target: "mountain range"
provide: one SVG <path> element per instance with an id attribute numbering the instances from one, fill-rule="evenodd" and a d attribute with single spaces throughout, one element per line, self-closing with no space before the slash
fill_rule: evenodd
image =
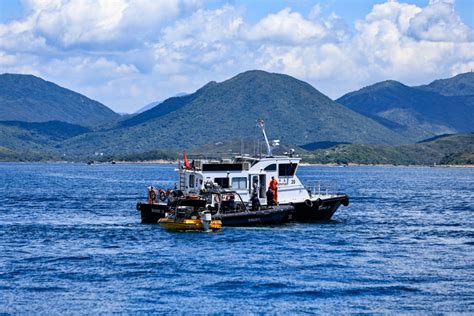
<path id="1" fill-rule="evenodd" d="M 337 144 L 407 144 L 438 135 L 472 131 L 474 100 L 474 77 L 472 73 L 463 74 L 449 79 L 437 80 L 426 86 L 410 87 L 395 81 L 385 81 L 345 95 L 335 102 L 307 83 L 286 75 L 257 71 L 247 71 L 220 83 L 210 82 L 194 93 L 172 97 L 141 113 L 121 117 L 105 106 L 84 96 L 34 76 L 9 74 L 0 75 L 0 158 L 8 152 L 8 157 L 21 157 L 21 153 L 35 158 L 46 152 L 48 157 L 89 157 L 98 151 L 110 155 L 121 155 L 188 148 L 197 148 L 220 141 L 233 141 L 237 144 L 240 139 L 253 139 L 262 137 L 254 124 L 259 117 L 265 120 L 267 132 L 270 138 L 279 138 L 281 143 L 290 146 L 300 146 L 306 150 L 342 146 Z"/>
<path id="2" fill-rule="evenodd" d="M 384 81 L 347 94 L 335 101 L 359 113 L 369 117 L 412 141 L 416 141 L 436 135 L 449 133 L 468 132 L 473 130 L 474 114 L 474 73 L 465 73 L 449 79 L 435 81 L 428 85 L 416 87 L 410 87 L 396 81 Z"/>
<path id="3" fill-rule="evenodd" d="M 399 143 L 405 141 L 399 135 L 369 118 L 354 112 L 336 103 L 306 83 L 286 75 L 268 73 L 261 71 L 247 71 L 221 83 L 210 82 L 195 92 L 186 96 L 170 98 L 154 108 L 118 123 L 116 128 L 98 133 L 81 135 L 64 143 L 65 149 L 81 151 L 90 144 L 110 153 L 117 153 L 118 149 L 132 152 L 149 150 L 153 148 L 183 148 L 204 144 L 210 141 L 249 137 L 260 135 L 256 128 L 256 120 L 262 117 L 267 123 L 267 132 L 271 137 L 280 139 L 282 143 L 299 145 L 322 140 L 364 143 Z"/>
<path id="4" fill-rule="evenodd" d="M 464 134 L 444 135 L 414 144 L 399 145 L 393 146 L 378 144 L 345 144 L 339 145 L 326 149 L 322 149 L 309 153 L 303 153 L 306 162 L 332 164 L 346 164 L 350 163 L 361 164 L 381 164 L 404 165 L 435 165 L 439 164 L 450 165 L 458 164 L 465 165 L 470 165 L 474 164 L 474 133 L 468 133 Z"/>
<path id="5" fill-rule="evenodd" d="M 118 119 L 119 115 L 104 105 L 85 96 L 34 76 L 30 75 L 8 74 L 0 74 L 0 121 L 46 122 L 55 120 L 75 124 L 86 126 L 97 126 Z"/>

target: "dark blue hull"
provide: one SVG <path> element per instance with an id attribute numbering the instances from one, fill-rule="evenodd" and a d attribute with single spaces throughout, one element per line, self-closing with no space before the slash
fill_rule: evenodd
<path id="1" fill-rule="evenodd" d="M 345 206 L 349 205 L 349 195 L 341 195 L 336 197 L 315 201 L 307 201 L 299 203 L 293 203 L 295 210 L 290 216 L 290 221 L 298 221 L 321 220 L 330 220 L 341 204 Z"/>
<path id="2" fill-rule="evenodd" d="M 284 223 L 290 221 L 328 220 L 330 220 L 341 204 L 347 206 L 349 203 L 349 197 L 346 195 L 339 196 L 319 201 L 294 203 L 290 205 L 280 205 L 276 207 L 255 212 L 248 212 L 217 214 L 213 217 L 222 221 L 223 226 L 241 226 L 272 225 Z M 141 223 L 157 223 L 159 219 L 164 217 L 166 212 L 169 210 L 169 206 L 165 204 L 149 204 L 138 202 L 137 208 L 141 213 Z"/>
<path id="3" fill-rule="evenodd" d="M 137 210 L 139 210 L 141 214 L 141 222 L 143 223 L 152 224 L 156 224 L 160 218 L 161 218 L 165 217 L 165 213 L 169 210 L 169 206 L 165 204 L 151 204 L 138 202 L 136 206 Z"/>
<path id="4" fill-rule="evenodd" d="M 221 220 L 223 226 L 248 226 L 269 225 L 273 225 L 282 224 L 288 222 L 290 215 L 295 209 L 291 206 L 278 206 L 278 207 L 252 212 L 226 213 L 228 214 L 217 214 L 213 216 L 214 219 Z"/>

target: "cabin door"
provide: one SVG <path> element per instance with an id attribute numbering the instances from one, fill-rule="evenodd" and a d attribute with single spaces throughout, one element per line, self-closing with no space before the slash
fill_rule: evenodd
<path id="1" fill-rule="evenodd" d="M 266 199 L 266 176 L 264 173 L 263 175 L 259 175 L 259 183 L 260 193 L 259 197 L 262 199 Z"/>
<path id="2" fill-rule="evenodd" d="M 257 175 L 254 174 L 249 176 L 250 184 L 250 194 L 252 194 L 255 189 L 258 195 L 259 199 L 264 200 L 260 202 L 264 204 L 266 197 L 266 175 L 263 174 Z"/>

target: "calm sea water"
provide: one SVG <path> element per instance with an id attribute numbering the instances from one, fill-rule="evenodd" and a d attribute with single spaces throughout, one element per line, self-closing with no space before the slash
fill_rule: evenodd
<path id="1" fill-rule="evenodd" d="M 292 224 L 275 227 L 249 228 L 226 228 L 220 233 L 174 233 L 165 231 L 157 225 L 142 225 L 135 203 L 146 196 L 146 185 L 173 186 L 176 178 L 172 165 L 0 164 L 0 313 L 26 312 L 47 314 L 116 312 L 187 313 L 272 313 L 459 312 L 474 313 L 474 169 L 413 168 L 409 167 L 301 167 L 298 174 L 304 182 L 314 178 L 333 181 L 339 189 L 352 197 L 350 206 L 340 208 L 331 222 Z"/>

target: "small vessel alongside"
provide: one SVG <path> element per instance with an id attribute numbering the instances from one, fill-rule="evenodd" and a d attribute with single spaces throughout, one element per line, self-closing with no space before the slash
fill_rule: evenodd
<path id="1" fill-rule="evenodd" d="M 223 226 L 249 226 L 272 225 L 287 223 L 288 221 L 295 208 L 289 205 L 273 206 L 259 206 L 252 209 L 249 204 L 244 202 L 241 197 L 236 191 L 224 190 L 214 187 L 211 189 L 204 189 L 201 193 L 201 195 L 207 202 L 208 207 L 213 215 L 213 218 L 218 219 L 222 222 Z"/>
<path id="2" fill-rule="evenodd" d="M 149 224 L 156 224 L 159 219 L 163 218 L 170 209 L 172 205 L 172 201 L 174 201 L 179 197 L 183 196 L 183 192 L 179 190 L 174 189 L 170 189 L 166 190 L 160 189 L 158 190 L 152 186 L 147 188 L 148 192 L 148 202 L 137 202 L 136 209 L 140 211 L 141 215 L 141 222 Z"/>
<path id="3" fill-rule="evenodd" d="M 205 201 L 199 198 L 195 199 L 183 198 L 177 200 L 165 215 L 165 217 L 159 219 L 158 222 L 161 226 L 169 230 L 182 231 L 203 231 L 207 232 L 212 231 L 219 231 L 222 227 L 222 222 L 217 219 L 213 219 L 212 214 L 205 209 Z"/>

